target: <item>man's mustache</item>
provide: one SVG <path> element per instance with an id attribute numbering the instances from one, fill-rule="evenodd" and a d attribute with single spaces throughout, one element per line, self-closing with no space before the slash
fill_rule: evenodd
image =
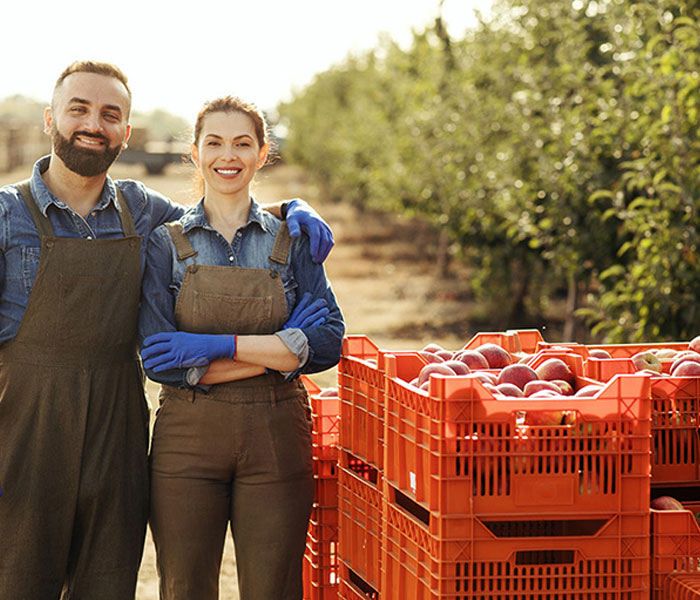
<path id="1" fill-rule="evenodd" d="M 73 133 L 71 137 L 71 143 L 75 142 L 78 136 L 86 137 L 91 138 L 102 141 L 109 147 L 109 141 L 107 137 L 101 134 L 97 133 L 92 133 L 84 131 L 79 131 Z"/>

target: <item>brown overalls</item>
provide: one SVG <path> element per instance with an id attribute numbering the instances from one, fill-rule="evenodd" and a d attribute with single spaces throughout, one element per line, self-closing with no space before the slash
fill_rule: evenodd
<path id="1" fill-rule="evenodd" d="M 132 600 L 143 547 L 148 504 L 148 409 L 143 389 L 143 376 L 137 354 L 136 337 L 141 274 L 140 237 L 136 235 L 129 207 L 119 192 L 124 238 L 91 240 L 54 237 L 50 221 L 40 212 L 27 183 L 17 185 L 29 209 L 42 240 L 38 273 L 16 338 L 0 347 L 0 480 L 4 492 L 0 500 L 0 597 L 4 600 L 51 600 L 59 598 L 81 600 Z"/>
<path id="2" fill-rule="evenodd" d="M 151 457 L 151 525 L 157 550 L 162 599 L 173 600 L 217 600 L 220 567 L 227 525 L 230 521 L 234 542 L 241 600 L 300 600 L 302 596 L 302 562 L 313 495 L 312 454 L 307 394 L 299 381 L 287 382 L 276 372 L 239 381 L 215 385 L 205 394 L 163 386 L 153 437 Z M 277 270 L 195 264 L 196 252 L 178 224 L 168 226 L 180 259 L 188 263 L 175 308 L 178 330 L 203 333 L 271 334 L 279 330 L 286 320 L 286 302 L 282 280 Z M 282 224 L 270 261 L 286 264 L 290 243 L 287 228 Z"/>

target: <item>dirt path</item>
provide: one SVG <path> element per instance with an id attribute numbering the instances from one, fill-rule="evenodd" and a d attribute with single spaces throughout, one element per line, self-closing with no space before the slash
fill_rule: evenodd
<path id="1" fill-rule="evenodd" d="M 380 347 L 390 349 L 418 349 L 430 342 L 436 342 L 451 350 L 461 347 L 473 334 L 467 328 L 470 305 L 467 273 L 459 273 L 450 280 L 438 280 L 435 275 L 435 237 L 427 228 L 409 220 L 358 212 L 354 207 L 342 204 L 325 204 L 321 202 L 319 190 L 308 182 L 300 170 L 282 165 L 262 172 L 254 194 L 260 202 L 270 202 L 298 196 L 310 201 L 333 228 L 337 244 L 326 263 L 326 270 L 344 314 L 348 334 L 364 334 Z M 180 202 L 188 204 L 194 201 L 190 191 L 190 171 L 183 167 L 171 168 L 162 176 L 147 176 L 141 168 L 116 166 L 112 173 L 116 177 L 128 177 L 142 180 L 149 186 Z M 146 545 L 137 590 L 137 600 L 156 600 L 158 596 L 154 546 L 149 534 Z M 222 567 L 220 600 L 238 600 L 233 545 L 229 534 L 227 539 Z M 336 385 L 336 369 L 312 376 L 322 388 Z M 0 185 L 18 180 L 29 175 L 28 169 L 0 176 Z M 152 403 L 156 406 L 158 386 L 149 381 L 148 392 Z"/>

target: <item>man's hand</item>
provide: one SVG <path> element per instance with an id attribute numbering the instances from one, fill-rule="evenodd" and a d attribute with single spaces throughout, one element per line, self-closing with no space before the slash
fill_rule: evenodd
<path id="1" fill-rule="evenodd" d="M 223 358 L 234 359 L 236 349 L 236 335 L 220 335 L 198 334 L 183 332 L 162 332 L 150 336 L 145 339 L 141 355 L 145 368 L 150 369 L 157 373 L 166 370 L 177 368 L 199 367 L 207 365 L 216 359 Z"/>
<path id="2" fill-rule="evenodd" d="M 296 198 L 288 201 L 286 219 L 291 237 L 301 236 L 302 229 L 310 238 L 310 248 L 313 260 L 317 263 L 322 263 L 327 257 L 334 245 L 333 234 L 329 226 L 311 206 L 303 200 Z"/>

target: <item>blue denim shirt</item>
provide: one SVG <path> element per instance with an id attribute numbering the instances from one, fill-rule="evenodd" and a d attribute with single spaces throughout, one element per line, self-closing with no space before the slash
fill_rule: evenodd
<path id="1" fill-rule="evenodd" d="M 176 331 L 175 306 L 187 265 L 195 261 L 200 264 L 254 268 L 271 268 L 269 259 L 281 221 L 272 215 L 262 210 L 255 200 L 251 198 L 251 207 L 247 223 L 237 231 L 231 244 L 210 225 L 204 210 L 204 201 L 189 209 L 181 219 L 183 233 L 187 234 L 197 256 L 183 261 L 178 260 L 176 251 L 168 230 L 163 226 L 155 230 L 148 244 L 146 269 L 144 275 L 139 330 L 140 342 L 150 335 L 165 331 Z M 300 368 L 285 375 L 289 380 L 303 372 L 317 372 L 333 367 L 339 361 L 345 327 L 341 313 L 323 267 L 312 261 L 307 235 L 292 239 L 288 264 L 271 266 L 279 271 L 284 286 L 288 316 L 304 292 L 311 291 L 312 299 L 325 298 L 330 312 L 324 324 L 302 330 L 291 329 L 276 333 L 284 343 L 300 360 Z M 175 369 L 159 373 L 147 372 L 150 379 L 176 387 L 187 388 L 196 383 L 188 374 L 189 369 Z"/>
<path id="2" fill-rule="evenodd" d="M 117 238 L 123 236 L 119 213 L 123 208 L 117 199 L 115 185 L 119 186 L 132 213 L 136 231 L 142 238 L 142 273 L 145 261 L 147 240 L 154 229 L 163 223 L 178 219 L 184 212 L 185 208 L 172 202 L 162 195 L 145 187 L 141 182 L 130 180 L 114 181 L 108 176 L 99 202 L 85 219 L 52 194 L 44 182 L 41 175 L 49 166 L 50 157 L 46 156 L 35 163 L 31 179 L 31 190 L 40 209 L 49 218 L 56 237 L 79 238 Z M 37 272 L 40 253 L 40 239 L 34 223 L 22 197 L 14 186 L 8 185 L 0 189 L 0 344 L 12 340 L 16 335 L 27 306 Z"/>

